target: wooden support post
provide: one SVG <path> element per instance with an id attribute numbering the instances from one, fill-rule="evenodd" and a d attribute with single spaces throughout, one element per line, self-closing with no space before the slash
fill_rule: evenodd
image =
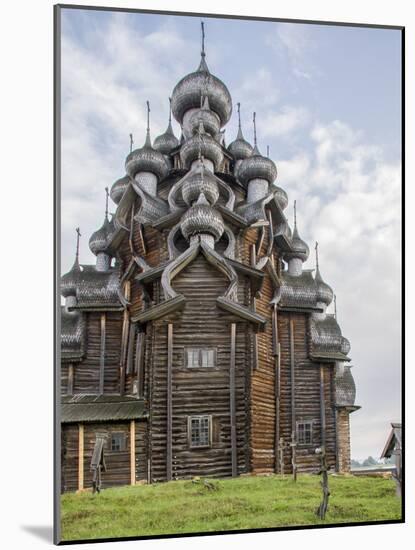
<path id="1" fill-rule="evenodd" d="M 167 438 L 167 444 L 166 463 L 167 479 L 169 482 L 172 478 L 172 373 L 173 351 L 173 323 L 168 323 L 168 346 L 167 353 L 168 351 L 167 368 Z"/>
<path id="2" fill-rule="evenodd" d="M 278 452 L 280 437 L 280 405 L 281 383 L 280 353 L 280 344 L 278 344 L 278 354 L 274 357 L 275 363 L 275 445 L 274 443 L 275 451 L 275 471 L 276 473 L 280 472 L 281 468 L 281 464 L 279 464 L 279 452 Z"/>
<path id="3" fill-rule="evenodd" d="M 84 425 L 79 423 L 78 428 L 78 491 L 82 491 L 84 487 Z"/>
<path id="4" fill-rule="evenodd" d="M 137 388 L 138 397 L 143 399 L 144 393 L 144 357 L 145 337 L 145 333 L 140 331 L 137 335 L 136 350 L 136 365 L 135 370 L 137 377 L 138 381 Z"/>
<path id="5" fill-rule="evenodd" d="M 136 463 L 135 446 L 135 420 L 131 420 L 130 427 L 130 481 L 131 485 L 135 485 L 136 481 L 136 466 L 135 461 Z"/>
<path id="6" fill-rule="evenodd" d="M 274 358 L 274 387 L 275 409 L 275 418 L 274 441 L 274 471 L 277 473 L 279 469 L 278 465 L 279 461 L 279 450 L 278 452 L 280 436 L 280 345 L 278 341 L 277 307 L 274 303 L 272 313 L 272 332 L 273 338 L 272 343 L 272 347 Z"/>
<path id="7" fill-rule="evenodd" d="M 104 392 L 104 388 L 105 366 L 105 350 L 106 328 L 106 315 L 104 312 L 101 316 L 101 328 L 100 351 L 100 361 L 99 384 L 99 393 L 101 396 Z"/>
<path id="8" fill-rule="evenodd" d="M 253 334 L 253 370 L 256 370 L 258 367 L 258 336 L 255 331 Z M 251 266 L 255 269 L 256 261 L 256 248 L 255 244 L 251 244 Z M 251 306 L 253 311 L 256 312 L 256 300 L 255 296 L 252 296 L 252 301 Z"/>
<path id="9" fill-rule="evenodd" d="M 124 310 L 121 342 L 120 365 L 120 395 L 124 395 L 125 391 L 126 368 L 127 352 L 128 345 L 129 325 L 129 313 L 127 309 Z M 131 285 L 130 281 L 126 281 L 124 288 L 124 295 L 126 300 L 130 301 Z"/>
<path id="10" fill-rule="evenodd" d="M 67 395 L 73 396 L 74 386 L 74 367 L 73 362 L 69 364 L 68 372 L 67 391 Z"/>
<path id="11" fill-rule="evenodd" d="M 235 390 L 235 379 L 236 357 L 236 323 L 231 323 L 231 342 L 230 365 L 230 412 L 231 434 L 232 471 L 232 476 L 235 477 L 238 475 L 237 455 L 237 445 L 236 422 L 236 413 Z"/>
<path id="12" fill-rule="evenodd" d="M 294 322 L 292 318 L 290 318 L 290 324 L 289 322 L 290 332 L 290 371 L 291 393 L 291 431 L 292 435 L 291 440 L 291 452 L 292 456 L 293 474 L 295 480 L 296 478 L 296 414 L 295 391 L 295 357 L 294 334 Z"/>
<path id="13" fill-rule="evenodd" d="M 321 446 L 325 448 L 326 442 L 326 421 L 325 406 L 324 383 L 324 368 L 322 364 L 320 364 L 320 412 L 321 434 Z"/>

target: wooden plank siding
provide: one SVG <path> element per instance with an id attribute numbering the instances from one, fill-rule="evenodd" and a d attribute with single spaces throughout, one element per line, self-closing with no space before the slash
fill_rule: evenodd
<path id="1" fill-rule="evenodd" d="M 100 366 L 101 351 L 103 342 L 101 339 L 101 313 L 91 312 L 87 314 L 87 346 L 85 359 L 80 363 L 76 364 L 73 387 L 75 393 L 97 394 L 100 393 Z M 106 312 L 105 335 L 103 381 L 103 394 L 119 394 L 119 376 L 120 348 L 122 325 L 122 312 Z M 62 393 L 66 394 L 67 388 L 62 385 Z M 67 381 L 67 374 L 65 373 L 66 383 Z"/>
<path id="2" fill-rule="evenodd" d="M 150 424 L 151 474 L 153 481 L 166 480 L 167 372 L 168 351 L 167 340 L 167 323 L 172 323 L 174 335 L 172 351 L 172 475 L 174 479 L 197 475 L 212 476 L 231 476 L 232 471 L 229 374 L 231 355 L 230 323 L 236 322 L 235 370 L 235 405 L 238 472 L 248 471 L 247 456 L 247 440 L 245 427 L 247 414 L 245 397 L 246 393 L 246 340 L 247 324 L 220 310 L 216 304 L 216 298 L 225 291 L 229 283 L 225 276 L 212 267 L 200 254 L 195 260 L 172 281 L 175 290 L 185 295 L 187 300 L 183 311 L 172 315 L 166 320 L 153 322 L 153 342 L 147 356 L 151 362 L 151 371 L 147 378 L 147 386 L 152 386 L 149 397 L 150 413 Z M 211 415 L 213 424 L 213 439 L 211 449 L 189 449 L 187 426 L 189 415 Z M 184 355 L 186 346 L 203 348 L 212 347 L 217 348 L 217 362 L 214 368 L 186 368 Z"/>

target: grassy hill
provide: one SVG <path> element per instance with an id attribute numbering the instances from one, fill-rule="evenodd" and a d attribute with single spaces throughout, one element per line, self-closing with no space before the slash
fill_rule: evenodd
<path id="1" fill-rule="evenodd" d="M 304 474 L 299 476 L 296 484 L 290 476 L 242 477 L 234 479 L 208 480 L 214 487 L 209 489 L 203 482 L 181 481 L 107 489 L 95 495 L 89 492 L 66 494 L 62 496 L 62 540 L 92 539 L 118 537 L 200 532 L 309 525 L 323 525 L 333 523 L 396 520 L 401 519 L 401 504 L 395 493 L 395 484 L 391 479 L 347 476 L 330 476 L 329 480 L 331 493 L 326 520 L 319 520 L 314 513 L 321 499 L 320 477 Z"/>

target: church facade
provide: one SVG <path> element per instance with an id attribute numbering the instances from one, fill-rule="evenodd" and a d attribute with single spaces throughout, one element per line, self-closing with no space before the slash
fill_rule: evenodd
<path id="1" fill-rule="evenodd" d="M 251 145 L 243 136 L 238 103 L 239 130 L 235 139 L 226 147 L 223 131 L 232 114 L 232 98 L 225 84 L 209 71 L 203 46 L 199 68 L 179 81 L 172 92 L 170 112 L 183 129 L 180 140 L 174 135 L 170 119 L 165 133 L 151 141 L 149 105 L 147 131 L 143 147 L 130 151 L 125 162 L 126 175 L 114 183 L 109 194 L 117 209 L 111 220 L 107 208 L 102 226 L 90 237 L 89 245 L 96 258 L 96 265 L 79 264 L 79 229 L 74 266 L 61 279 L 61 293 L 66 303 L 61 309 L 61 491 L 83 490 L 96 483 L 98 469 L 103 487 L 206 476 L 219 477 L 257 474 L 317 471 L 321 462 L 315 448 L 324 448 L 329 468 L 342 473 L 350 470 L 350 413 L 356 410 L 354 381 L 350 368 L 350 344 L 342 334 L 335 315 L 326 313 L 335 295 L 321 275 L 316 244 L 316 270 L 302 268 L 309 255 L 309 246 L 300 237 L 295 215 L 292 229 L 286 216 L 288 194 L 275 184 L 277 169 L 273 161 L 259 152 L 254 114 L 254 141 Z"/>

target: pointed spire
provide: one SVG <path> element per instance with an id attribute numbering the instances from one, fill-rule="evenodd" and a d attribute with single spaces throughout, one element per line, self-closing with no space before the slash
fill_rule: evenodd
<path id="1" fill-rule="evenodd" d="M 133 139 L 133 134 L 131 133 L 129 134 L 130 140 L 130 153 L 132 152 L 134 140 Z"/>
<path id="2" fill-rule="evenodd" d="M 238 128 L 237 139 L 243 140 L 244 139 L 241 127 L 241 123 L 240 108 L 240 102 L 237 103 L 238 121 Z"/>
<path id="3" fill-rule="evenodd" d="M 297 226 L 297 222 L 296 209 L 296 200 L 294 200 L 294 228 L 298 227 Z"/>
<path id="4" fill-rule="evenodd" d="M 76 251 L 75 260 L 73 265 L 72 270 L 80 270 L 79 261 L 79 256 L 80 238 L 81 236 L 80 229 L 78 226 L 76 229 L 77 236 L 76 247 Z"/>
<path id="5" fill-rule="evenodd" d="M 337 298 L 335 293 L 334 295 L 334 313 L 336 321 L 337 321 Z"/>
<path id="6" fill-rule="evenodd" d="M 146 134 L 145 147 L 152 147 L 151 143 L 150 132 L 150 104 L 148 100 L 146 101 L 147 109 L 147 127 Z"/>
<path id="7" fill-rule="evenodd" d="M 167 129 L 165 133 L 168 134 L 174 135 L 173 128 L 172 130 L 171 117 L 172 112 L 171 103 L 171 97 L 169 97 L 169 114 L 168 125 Z"/>
<path id="8" fill-rule="evenodd" d="M 105 220 L 108 221 L 108 204 L 109 192 L 108 187 L 105 187 L 106 197 L 106 203 L 105 216 Z"/>
<path id="9" fill-rule="evenodd" d="M 268 146 L 267 144 L 267 156 L 269 159 L 270 148 L 269 144 Z"/>
<path id="10" fill-rule="evenodd" d="M 200 72 L 209 72 L 209 70 L 206 63 L 205 56 L 206 56 L 205 51 L 205 40 L 204 23 L 205 22 L 201 21 L 201 59 L 200 64 L 198 70 Z"/>
<path id="11" fill-rule="evenodd" d="M 319 265 L 318 248 L 318 243 L 316 240 L 315 247 L 316 264 L 316 272 L 320 271 L 319 270 Z"/>
<path id="12" fill-rule="evenodd" d="M 256 122 L 256 112 L 254 112 L 253 115 L 254 136 L 254 149 L 252 155 L 260 155 L 259 148 L 258 150 L 257 143 Z"/>

